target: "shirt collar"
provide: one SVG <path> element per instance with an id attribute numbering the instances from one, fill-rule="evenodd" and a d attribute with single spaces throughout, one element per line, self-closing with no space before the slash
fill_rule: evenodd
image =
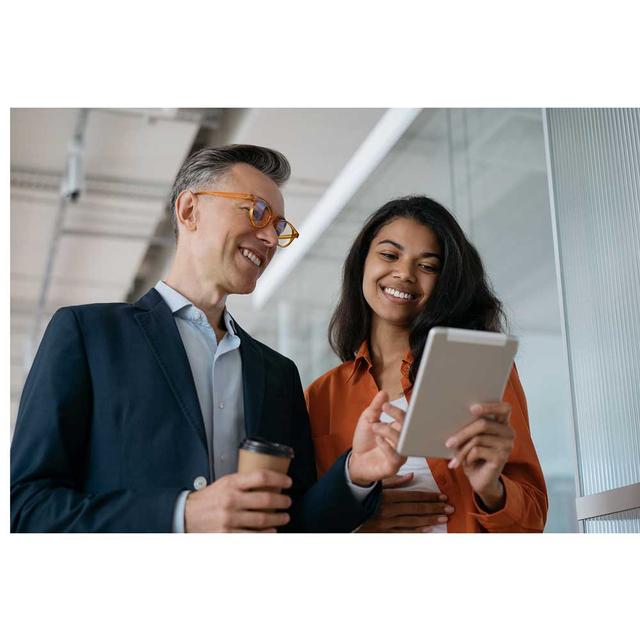
<path id="1" fill-rule="evenodd" d="M 187 298 L 161 280 L 154 287 L 162 297 L 165 302 L 170 309 L 173 315 L 179 315 L 187 319 L 196 321 L 196 315 L 199 313 L 206 322 L 206 315 Z M 234 337 L 237 333 L 233 319 L 225 307 L 223 314 L 223 318 L 227 332 Z M 190 314 L 186 314 L 183 310 L 195 312 L 193 318 Z"/>
<path id="2" fill-rule="evenodd" d="M 351 373 L 347 379 L 347 382 L 352 379 L 359 369 L 364 370 L 365 365 L 368 372 L 373 366 L 367 340 L 364 340 L 355 355 L 353 363 L 353 368 Z M 403 359 L 401 367 L 401 375 L 403 388 L 407 389 L 412 386 L 409 380 L 409 372 L 414 359 L 410 349 Z"/>

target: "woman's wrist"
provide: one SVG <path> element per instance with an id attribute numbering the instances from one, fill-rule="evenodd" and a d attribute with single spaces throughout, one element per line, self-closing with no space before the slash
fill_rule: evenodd
<path id="1" fill-rule="evenodd" d="M 489 487 L 480 492 L 476 492 L 476 494 L 479 498 L 481 502 L 481 506 L 488 512 L 496 512 L 503 508 L 506 501 L 506 495 L 503 483 L 499 478 L 496 482 L 495 486 Z"/>

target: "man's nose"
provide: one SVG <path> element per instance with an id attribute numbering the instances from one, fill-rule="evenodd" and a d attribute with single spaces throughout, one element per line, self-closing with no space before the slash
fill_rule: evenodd
<path id="1" fill-rule="evenodd" d="M 272 248 L 276 246 L 278 242 L 278 236 L 273 224 L 269 223 L 264 227 L 257 229 L 256 237 L 263 242 L 267 247 Z"/>

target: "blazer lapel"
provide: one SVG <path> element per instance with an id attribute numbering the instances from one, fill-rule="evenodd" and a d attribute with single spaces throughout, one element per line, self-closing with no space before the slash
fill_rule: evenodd
<path id="1" fill-rule="evenodd" d="M 234 322 L 237 332 L 240 338 L 240 349 L 242 364 L 245 428 L 247 437 L 261 435 L 262 410 L 265 388 L 265 382 L 264 357 L 261 351 L 252 338 Z"/>
<path id="2" fill-rule="evenodd" d="M 197 393 L 187 355 L 170 309 L 156 290 L 152 289 L 135 304 L 143 309 L 134 316 L 139 325 L 187 421 L 196 432 L 203 446 L 207 449 L 206 435 Z"/>

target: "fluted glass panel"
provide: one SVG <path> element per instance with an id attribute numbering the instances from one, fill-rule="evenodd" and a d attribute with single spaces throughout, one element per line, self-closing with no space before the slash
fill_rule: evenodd
<path id="1" fill-rule="evenodd" d="M 547 112 L 549 144 L 569 358 L 581 488 L 582 495 L 589 495 L 640 482 L 640 109 L 552 109 Z M 610 526 L 626 530 L 637 530 L 638 509 L 622 515 L 587 521 L 586 529 L 597 531 Z"/>
<path id="2" fill-rule="evenodd" d="M 590 519 L 585 521 L 585 532 L 590 533 L 640 533 L 640 509 L 634 509 L 617 513 Z"/>

